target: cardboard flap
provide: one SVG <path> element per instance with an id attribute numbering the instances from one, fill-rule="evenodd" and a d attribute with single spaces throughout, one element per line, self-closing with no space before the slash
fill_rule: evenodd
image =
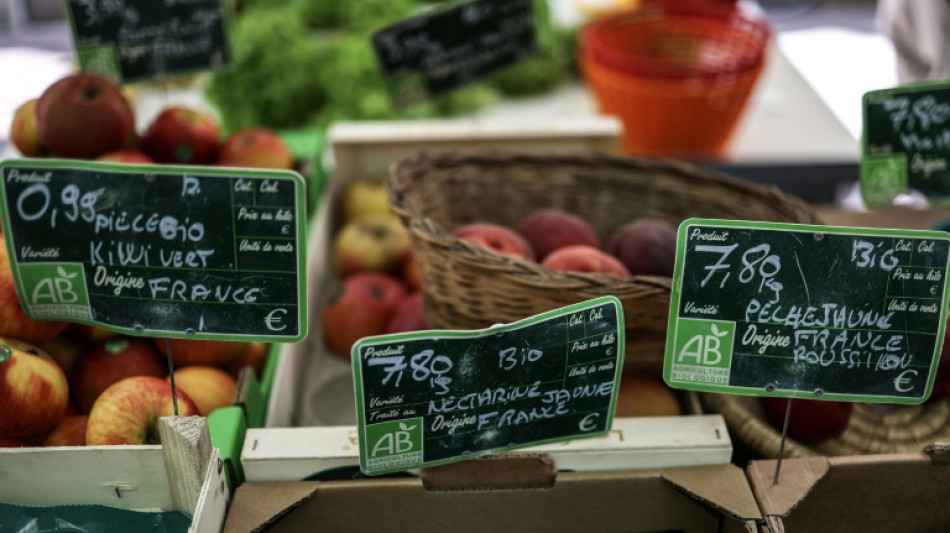
<path id="1" fill-rule="evenodd" d="M 422 471 L 422 481 L 427 490 L 480 490 L 526 488 L 546 488 L 554 485 L 556 474 L 556 468 L 553 460 L 541 454 L 500 454 L 484 456 L 463 461 L 425 468 Z"/>
<path id="2" fill-rule="evenodd" d="M 269 525 L 313 497 L 317 490 L 320 482 L 283 482 L 245 483 L 238 487 L 228 513 L 223 533 L 250 533 L 262 531 Z"/>
<path id="3" fill-rule="evenodd" d="M 797 458 L 793 461 L 783 460 L 777 484 L 773 483 L 777 460 L 752 461 L 747 468 L 747 474 L 763 514 L 770 515 L 787 516 L 813 489 L 818 481 L 828 473 L 830 465 L 827 457 L 809 457 L 805 458 Z"/>
<path id="4" fill-rule="evenodd" d="M 748 482 L 742 470 L 734 465 L 721 466 L 697 467 L 662 470 L 662 477 L 693 497 L 702 501 L 724 514 L 740 520 L 760 520 L 762 515 L 752 493 L 749 489 L 741 490 L 748 487 Z"/>

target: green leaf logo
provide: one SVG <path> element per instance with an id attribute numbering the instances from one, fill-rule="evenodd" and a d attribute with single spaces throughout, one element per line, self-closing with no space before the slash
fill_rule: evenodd
<path id="1" fill-rule="evenodd" d="M 71 279 L 77 277 L 77 272 L 75 272 L 69 273 L 60 266 L 56 268 L 58 273 L 60 277 L 67 279 Z"/>

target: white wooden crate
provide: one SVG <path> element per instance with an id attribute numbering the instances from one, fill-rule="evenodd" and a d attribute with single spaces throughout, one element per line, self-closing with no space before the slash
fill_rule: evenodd
<path id="1" fill-rule="evenodd" d="M 161 419 L 161 445 L 90 446 L 84 447 L 0 448 L 0 501 L 16 504 L 40 506 L 79 505 L 101 505 L 129 510 L 155 512 L 180 511 L 193 517 L 189 533 L 216 533 L 222 530 L 230 498 L 219 451 L 211 446 L 206 420 L 202 417 L 170 417 Z"/>

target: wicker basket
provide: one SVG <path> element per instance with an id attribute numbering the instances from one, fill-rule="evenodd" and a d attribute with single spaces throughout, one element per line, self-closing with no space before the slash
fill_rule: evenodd
<path id="1" fill-rule="evenodd" d="M 444 329 L 478 329 L 519 319 L 598 296 L 613 295 L 622 301 L 626 332 L 625 369 L 658 372 L 662 367 L 672 279 L 666 277 L 638 276 L 624 279 L 604 274 L 558 273 L 531 261 L 503 257 L 451 236 L 451 230 L 462 224 L 484 221 L 513 226 L 532 209 L 551 207 L 569 211 L 587 220 L 605 243 L 614 229 L 638 216 L 660 218 L 677 225 L 688 217 L 818 223 L 817 217 L 805 203 L 774 188 L 763 187 L 673 161 L 593 154 L 547 155 L 475 150 L 471 151 L 419 152 L 392 165 L 388 186 L 390 204 L 409 231 L 423 283 L 425 315 L 433 327 Z"/>
<path id="2" fill-rule="evenodd" d="M 921 452 L 927 445 L 950 440 L 950 399 L 941 399 L 920 405 L 905 405 L 855 404 L 846 429 L 840 436 L 815 444 L 807 445 L 790 438 L 786 439 L 782 457 L 796 457 L 820 455 L 830 456 Z M 780 450 L 781 432 L 772 427 L 765 419 L 757 397 L 719 394 L 701 394 L 701 401 L 706 411 L 720 413 L 725 420 L 731 436 L 757 456 L 765 458 L 777 458 Z"/>

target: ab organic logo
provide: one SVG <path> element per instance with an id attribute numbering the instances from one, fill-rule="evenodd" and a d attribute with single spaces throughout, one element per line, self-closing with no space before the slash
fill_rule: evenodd
<path id="1" fill-rule="evenodd" d="M 37 264 L 21 264 L 19 269 L 23 287 L 27 296 L 26 302 L 30 312 L 35 317 L 92 318 L 89 308 L 89 300 L 85 280 L 83 266 L 77 263 L 65 264 Z"/>
<path id="2" fill-rule="evenodd" d="M 368 470 L 385 470 L 395 468 L 416 466 L 423 462 L 423 421 L 421 417 L 411 419 L 386 422 L 366 426 L 367 452 L 366 466 Z"/>
<path id="3" fill-rule="evenodd" d="M 728 385 L 734 340 L 735 323 L 726 321 L 701 320 L 697 319 L 683 319 L 678 323 L 674 345 L 674 357 L 670 374 L 671 381 Z"/>

